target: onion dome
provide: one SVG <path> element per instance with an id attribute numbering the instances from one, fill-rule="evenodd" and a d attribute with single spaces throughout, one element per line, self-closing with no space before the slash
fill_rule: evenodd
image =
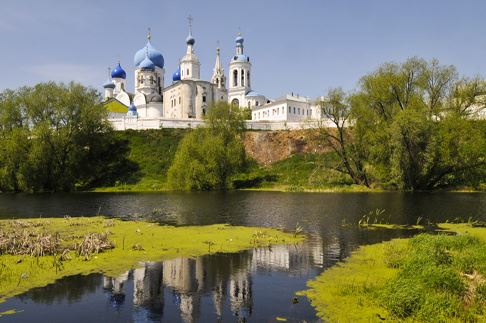
<path id="1" fill-rule="evenodd" d="M 250 91 L 246 93 L 246 97 L 258 97 L 263 96 L 258 93 L 254 91 Z"/>
<path id="2" fill-rule="evenodd" d="M 235 43 L 236 41 L 237 45 L 242 46 L 244 41 L 244 38 L 240 35 L 242 34 L 238 34 L 238 35 L 235 39 Z"/>
<path id="3" fill-rule="evenodd" d="M 134 56 L 134 63 L 136 67 L 140 67 L 141 62 L 145 59 L 146 55 L 152 61 L 155 66 L 160 68 L 164 68 L 164 59 L 162 54 L 151 45 L 150 41 L 148 41 L 145 47 L 137 51 L 135 55 Z"/>
<path id="4" fill-rule="evenodd" d="M 189 34 L 186 39 L 186 44 L 189 45 L 193 45 L 195 44 L 195 40 L 193 36 L 191 35 L 193 34 Z"/>
<path id="5" fill-rule="evenodd" d="M 133 102 L 132 102 L 128 109 L 127 115 L 130 116 L 137 116 L 137 109 Z"/>
<path id="6" fill-rule="evenodd" d="M 233 57 L 233 61 L 242 62 L 249 62 L 249 58 L 246 55 L 242 54 L 238 54 Z"/>
<path id="7" fill-rule="evenodd" d="M 104 89 L 109 88 L 113 89 L 115 88 L 115 84 L 110 80 L 107 80 L 103 86 L 103 88 L 106 88 Z"/>
<path id="8" fill-rule="evenodd" d="M 149 70 L 153 70 L 155 69 L 155 65 L 153 61 L 148 57 L 148 55 L 147 53 L 144 59 L 138 66 L 140 69 Z"/>
<path id="9" fill-rule="evenodd" d="M 180 81 L 181 79 L 181 72 L 180 67 L 173 73 L 172 80 L 173 78 L 173 82 Z"/>
<path id="10" fill-rule="evenodd" d="M 111 75 L 112 78 L 117 78 L 126 79 L 126 73 L 121 66 L 119 62 L 118 65 L 112 70 Z"/>

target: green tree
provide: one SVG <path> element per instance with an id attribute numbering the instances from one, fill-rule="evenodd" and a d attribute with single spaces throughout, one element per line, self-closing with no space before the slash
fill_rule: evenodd
<path id="1" fill-rule="evenodd" d="M 375 72 L 363 77 L 360 82 L 360 89 L 351 96 L 350 100 L 353 123 L 352 136 L 361 140 L 358 144 L 366 157 L 366 168 L 382 185 L 408 189 L 430 189 L 457 184 L 461 180 L 465 180 L 484 168 L 486 161 L 486 139 L 470 116 L 479 105 L 478 99 L 486 92 L 485 84 L 478 79 L 459 79 L 454 66 L 442 66 L 435 59 L 429 62 L 416 58 L 412 58 L 401 64 L 386 63 Z"/>
<path id="2" fill-rule="evenodd" d="M 355 184 L 370 186 L 370 182 L 365 169 L 365 164 L 366 158 L 362 142 L 358 136 L 359 132 L 356 132 L 353 137 L 353 124 L 351 116 L 351 110 L 348 97 L 342 89 L 338 88 L 336 89 L 330 89 L 327 94 L 326 98 L 318 103 L 322 114 L 325 115 L 330 123 L 323 123 L 319 125 L 319 134 L 338 156 L 339 163 L 332 166 L 332 168 L 342 173 L 349 175 Z"/>
<path id="3" fill-rule="evenodd" d="M 69 191 L 77 188 L 86 188 L 95 183 L 113 180 L 106 175 L 112 173 L 111 166 L 124 164 L 126 152 L 121 149 L 115 149 L 114 134 L 106 118 L 106 111 L 100 103 L 100 96 L 96 91 L 75 83 L 61 84 L 50 82 L 22 88 L 15 91 L 7 90 L 0 95 L 0 190 L 7 191 Z"/>
<path id="4" fill-rule="evenodd" d="M 168 181 L 171 188 L 182 190 L 223 190 L 232 187 L 232 177 L 242 170 L 246 163 L 246 157 L 241 135 L 245 128 L 244 117 L 240 109 L 223 102 L 218 102 L 212 106 L 207 115 L 205 127 L 194 129 L 183 138 L 176 153 L 173 163 L 168 172 Z"/>

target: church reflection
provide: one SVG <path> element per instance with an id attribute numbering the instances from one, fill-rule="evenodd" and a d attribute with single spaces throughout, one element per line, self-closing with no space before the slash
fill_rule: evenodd
<path id="1" fill-rule="evenodd" d="M 313 243 L 306 243 L 289 246 L 277 246 L 266 248 L 259 248 L 238 253 L 209 255 L 195 258 L 187 258 L 183 257 L 161 262 L 150 262 L 142 263 L 140 267 L 126 272 L 118 277 L 103 277 L 103 286 L 114 308 L 118 308 L 129 305 L 130 294 L 139 321 L 141 313 L 148 316 L 143 319 L 152 320 L 154 315 L 162 319 L 164 306 L 175 306 L 179 309 L 180 320 L 184 322 L 195 322 L 200 320 L 202 308 L 207 311 L 207 302 L 211 303 L 212 315 L 216 321 L 225 321 L 222 317 L 231 315 L 233 320 L 244 322 L 251 317 L 253 309 L 253 285 L 252 276 L 255 272 L 276 271 L 281 271 L 293 274 L 308 271 L 316 267 L 322 267 L 324 254 L 322 247 L 322 241 L 313 239 Z"/>
<path id="2" fill-rule="evenodd" d="M 313 309 L 304 297 L 296 306 L 292 301 L 296 291 L 305 289 L 307 280 L 315 277 L 327 268 L 342 260 L 360 245 L 369 244 L 413 234 L 410 230 L 361 230 L 356 227 L 322 225 L 314 228 L 323 234 L 309 234 L 305 241 L 296 245 L 276 246 L 257 248 L 236 253 L 223 253 L 192 258 L 184 257 L 158 262 L 145 262 L 115 278 L 100 274 L 80 275 L 67 277 L 45 287 L 35 288 L 23 294 L 8 300 L 0 308 L 21 308 L 24 322 L 37 322 L 36 313 L 54 305 L 57 321 L 85 322 L 91 321 L 156 322 L 224 322 L 267 321 L 278 316 L 286 316 L 291 321 L 315 321 Z M 86 301 L 91 299 L 96 300 L 88 302 L 92 312 L 85 312 Z M 77 309 L 80 316 L 72 320 L 73 309 Z"/>

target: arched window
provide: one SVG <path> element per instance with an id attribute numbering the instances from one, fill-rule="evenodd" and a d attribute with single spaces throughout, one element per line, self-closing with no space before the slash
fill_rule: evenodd
<path id="1" fill-rule="evenodd" d="M 189 76 L 190 72 L 189 74 L 189 69 L 187 69 L 187 74 L 186 72 L 187 76 Z"/>
<path id="2" fill-rule="evenodd" d="M 245 74 L 243 68 L 241 71 L 241 86 L 245 86 Z"/>
<path id="3" fill-rule="evenodd" d="M 232 100 L 231 104 L 234 106 L 239 106 L 239 100 L 235 98 L 235 99 Z"/>
<path id="4" fill-rule="evenodd" d="M 233 72 L 233 86 L 237 86 L 238 78 L 238 71 L 235 69 Z"/>
<path id="5" fill-rule="evenodd" d="M 247 71 L 247 83 L 248 87 L 251 87 L 250 80 L 250 71 Z"/>

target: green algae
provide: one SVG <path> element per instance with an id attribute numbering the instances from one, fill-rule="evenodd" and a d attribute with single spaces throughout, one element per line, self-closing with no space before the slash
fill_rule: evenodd
<path id="1" fill-rule="evenodd" d="M 222 224 L 199 226 L 176 227 L 136 221 L 125 221 L 118 219 L 107 219 L 103 217 L 90 217 L 68 218 L 49 218 L 22 220 L 0 220 L 0 230 L 6 232 L 25 229 L 33 232 L 59 234 L 62 249 L 68 248 L 72 249 L 61 257 L 54 255 L 39 256 L 7 254 L 0 255 L 0 300 L 22 293 L 32 288 L 44 286 L 66 276 L 99 272 L 109 275 L 116 276 L 144 261 L 154 261 L 179 257 L 194 257 L 212 253 L 225 252 L 236 252 L 254 247 L 298 243 L 305 238 L 301 235 L 296 235 L 269 228 L 234 226 Z M 87 259 L 76 254 L 73 247 L 75 243 L 79 244 L 87 233 L 106 233 L 115 248 L 92 255 Z"/>
<path id="2" fill-rule="evenodd" d="M 327 270 L 315 279 L 308 282 L 309 289 L 298 294 L 308 297 L 322 319 L 333 322 L 379 322 L 385 320 L 409 322 L 458 322 L 469 321 L 473 322 L 486 321 L 486 302 L 483 295 L 467 295 L 473 292 L 486 289 L 485 272 L 486 228 L 474 227 L 469 224 L 459 224 L 446 223 L 437 225 L 440 232 L 455 232 L 456 236 L 423 234 L 407 239 L 397 239 L 377 244 L 359 247 L 347 260 Z M 445 259 L 444 263 L 434 263 L 434 258 Z"/>
<path id="3" fill-rule="evenodd" d="M 0 312 L 0 319 L 3 316 L 16 314 L 20 312 L 15 309 L 11 309 L 3 312 Z"/>

